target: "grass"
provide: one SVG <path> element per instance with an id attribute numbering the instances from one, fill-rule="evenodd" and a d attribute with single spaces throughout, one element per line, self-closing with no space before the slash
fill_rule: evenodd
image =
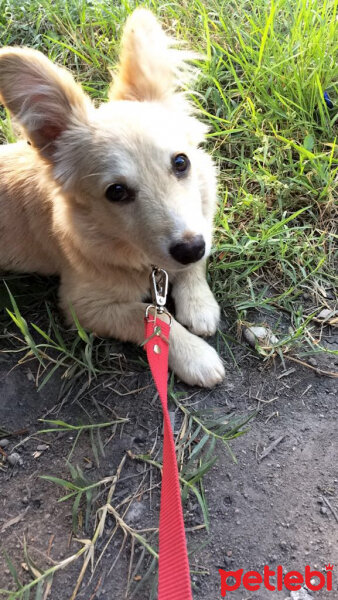
<path id="1" fill-rule="evenodd" d="M 127 460 L 145 465 L 159 473 L 163 466 L 156 457 L 159 451 L 155 446 L 148 454 L 136 455 L 129 451 L 125 453 L 115 473 L 92 482 L 78 465 L 74 466 L 70 460 L 82 435 L 89 432 L 93 455 L 99 468 L 100 459 L 105 453 L 105 441 L 100 434 L 100 430 L 109 430 L 109 438 L 116 434 L 118 425 L 129 420 L 118 418 L 110 422 L 75 426 L 60 420 L 43 420 L 44 428 L 33 434 L 53 446 L 58 436 L 64 432 L 76 434 L 66 462 L 71 476 L 67 479 L 44 474 L 40 478 L 61 489 L 65 494 L 58 497 L 58 502 L 71 501 L 72 532 L 75 536 L 81 531 L 81 539 L 74 538 L 83 547 L 62 561 L 54 561 L 52 567 L 46 569 L 38 568 L 30 555 L 26 540 L 23 544 L 25 563 L 31 576 L 28 582 L 24 583 L 21 576 L 9 555 L 5 552 L 5 560 L 16 587 L 14 591 L 0 589 L 0 596 L 11 600 L 40 599 L 53 584 L 53 577 L 57 572 L 82 559 L 83 563 L 72 589 L 70 599 L 75 599 L 90 566 L 93 577 L 108 547 L 121 531 L 123 536 L 121 547 L 110 569 L 112 570 L 128 540 L 131 546 L 129 572 L 146 571 L 140 583 L 134 584 L 133 576 L 128 578 L 127 587 L 128 597 L 138 597 L 140 590 L 151 579 L 151 588 L 156 589 L 156 566 L 158 558 L 157 528 L 135 529 L 129 525 L 126 516 L 130 507 L 146 490 L 144 480 L 129 494 L 119 501 L 114 498 L 115 489 Z M 190 495 L 198 502 L 202 522 L 191 530 L 196 531 L 203 529 L 209 532 L 209 514 L 203 479 L 216 462 L 215 445 L 218 440 L 228 446 L 229 441 L 245 433 L 244 428 L 252 416 L 239 418 L 230 413 L 224 415 L 224 411 L 217 415 L 212 411 L 199 413 L 193 409 L 187 399 L 182 403 L 182 393 L 173 390 L 172 383 L 169 390 L 170 396 L 183 416 L 176 439 L 178 460 L 182 490 L 182 500 L 185 505 Z M 105 522 L 109 516 L 113 516 L 116 526 L 111 530 Z M 146 552 L 136 559 L 134 553 L 136 544 Z M 91 537 L 83 538 L 83 531 L 87 533 L 93 529 Z M 27 444 L 30 438 L 25 438 L 22 443 Z"/>
<path id="2" fill-rule="evenodd" d="M 251 308 L 277 313 L 284 310 L 289 313 L 296 347 L 305 334 L 299 337 L 301 323 L 317 308 L 333 308 L 337 285 L 338 246 L 336 225 L 338 208 L 336 191 L 338 157 L 336 141 L 338 96 L 337 91 L 337 54 L 336 19 L 337 3 L 333 0 L 259 2 L 240 0 L 228 2 L 194 0 L 193 2 L 146 3 L 175 35 L 206 56 L 199 64 L 202 74 L 190 96 L 210 128 L 207 144 L 219 166 L 220 178 L 220 208 L 216 221 L 215 245 L 209 268 L 211 284 L 220 302 L 226 310 L 231 310 L 238 322 L 246 321 Z M 108 71 L 115 64 L 118 52 L 118 41 L 125 18 L 135 6 L 134 2 L 110 3 L 103 1 L 29 2 L 16 3 L 11 0 L 3 0 L 0 4 L 0 44 L 27 44 L 44 51 L 53 60 L 70 67 L 90 95 L 99 100 L 105 100 L 109 79 Z M 1 123 L 3 139 L 12 140 L 14 133 L 6 113 Z M 67 351 L 61 343 L 60 360 L 67 362 L 67 354 L 75 355 L 72 345 Z M 334 108 L 329 109 L 324 99 L 324 90 L 328 93 Z M 303 321 L 294 317 L 302 312 Z M 288 335 L 288 347 L 294 343 Z"/>
<path id="3" fill-rule="evenodd" d="M 217 215 L 214 250 L 209 265 L 210 282 L 225 313 L 230 315 L 233 325 L 229 332 L 220 334 L 218 342 L 235 360 L 231 347 L 243 324 L 271 322 L 280 341 L 275 347 L 258 352 L 263 359 L 292 352 L 300 358 L 315 352 L 329 352 L 321 343 L 315 319 L 322 308 L 336 309 L 338 278 L 337 186 L 338 170 L 337 133 L 338 82 L 336 21 L 338 3 L 334 0 L 211 0 L 171 1 L 164 3 L 155 0 L 143 3 L 150 7 L 173 34 L 204 55 L 206 60 L 197 62 L 202 73 L 190 95 L 208 127 L 207 146 L 218 164 L 220 208 Z M 136 4 L 127 0 L 122 2 L 61 0 L 51 2 L 32 0 L 0 0 L 0 45 L 26 44 L 41 50 L 54 61 L 68 66 L 93 99 L 106 99 L 110 68 L 114 66 L 118 52 L 118 42 L 124 21 Z M 51 281 L 47 297 L 45 281 L 36 278 L 33 291 L 27 277 L 6 274 L 0 295 L 1 321 L 5 328 L 2 346 L 20 356 L 20 363 L 38 359 L 40 388 L 60 369 L 67 389 L 85 377 L 91 380 L 100 375 L 118 375 L 121 371 L 121 345 L 94 339 L 76 323 L 74 332 L 66 332 L 59 321 L 55 305 L 56 281 Z M 182 416 L 181 445 L 179 450 L 183 495 L 194 494 L 201 508 L 204 526 L 208 525 L 207 503 L 203 486 L 203 475 L 211 468 L 214 458 L 213 439 L 223 443 L 240 432 L 236 423 L 229 430 L 228 423 L 195 412 L 171 389 L 172 398 Z M 85 557 L 85 565 L 92 559 L 98 536 L 102 533 L 106 516 L 110 511 L 124 535 L 136 542 L 140 540 L 111 502 L 115 481 L 88 483 L 71 464 L 72 483 L 65 480 L 53 481 L 74 492 L 73 523 L 75 528 L 78 508 L 84 497 L 93 507 L 93 494 L 99 489 L 107 494 L 107 503 L 98 509 L 93 536 L 73 558 Z M 22 587 L 8 598 L 44 598 L 57 568 L 42 575 L 35 572 L 35 585 L 24 591 Z M 0 141 L 14 141 L 15 137 L 9 115 L 2 109 L 0 125 Z M 91 428 L 91 444 L 97 463 L 102 453 L 100 431 L 111 423 Z M 139 455 L 131 458 L 152 466 L 155 471 L 161 466 L 155 456 Z M 15 582 L 21 580 L 8 556 L 7 564 Z M 288 330 L 280 326 L 281 315 L 287 315 Z M 325 101 L 324 92 L 328 93 L 333 105 L 331 110 Z M 152 576 L 154 565 L 150 562 L 146 580 Z M 137 356 L 131 366 L 136 369 L 140 360 Z M 59 422 L 55 427 L 73 427 Z M 35 325 L 27 324 L 27 313 Z M 27 550 L 26 563 L 31 564 Z"/>

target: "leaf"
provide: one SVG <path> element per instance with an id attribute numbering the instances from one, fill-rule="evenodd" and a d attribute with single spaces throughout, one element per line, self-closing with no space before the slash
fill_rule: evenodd
<path id="1" fill-rule="evenodd" d="M 192 452 L 191 451 L 190 459 L 197 456 L 197 455 L 202 449 L 210 437 L 209 434 L 205 434 L 199 442 L 194 448 Z"/>
<path id="2" fill-rule="evenodd" d="M 3 551 L 8 568 L 15 582 L 18 587 L 21 587 L 21 584 L 19 580 L 18 574 L 10 558 L 5 550 Z"/>
<path id="3" fill-rule="evenodd" d="M 305 149 L 311 152 L 313 150 L 315 142 L 315 138 L 311 135 L 309 134 L 305 137 L 303 145 Z"/>
<path id="4" fill-rule="evenodd" d="M 218 459 L 217 455 L 208 461 L 204 463 L 199 467 L 194 470 L 193 472 L 185 474 L 185 477 L 188 483 L 192 484 L 192 485 L 202 479 L 204 475 L 208 472 Z"/>
<path id="5" fill-rule="evenodd" d="M 72 525 L 73 533 L 75 534 L 77 533 L 78 523 L 78 516 L 79 506 L 82 496 L 82 492 L 80 491 L 77 495 L 74 502 L 72 509 Z"/>
<path id="6" fill-rule="evenodd" d="M 73 307 L 71 306 L 70 305 L 70 309 L 73 320 L 77 329 L 78 334 L 82 341 L 83 340 L 86 344 L 90 344 L 90 339 L 87 333 L 81 325 Z"/>
<path id="7" fill-rule="evenodd" d="M 79 491 L 79 487 L 65 480 L 56 477 L 41 475 L 40 478 L 51 482 L 70 490 Z"/>
<path id="8" fill-rule="evenodd" d="M 271 4 L 271 9 L 267 19 L 263 33 L 259 52 L 258 69 L 261 67 L 263 57 L 264 53 L 264 50 L 268 36 L 269 31 L 273 24 L 274 15 L 276 8 L 276 7 L 272 1 Z"/>

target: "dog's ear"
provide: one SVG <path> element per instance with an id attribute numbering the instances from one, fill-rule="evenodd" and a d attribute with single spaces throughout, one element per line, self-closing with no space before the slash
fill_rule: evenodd
<path id="1" fill-rule="evenodd" d="M 119 67 L 110 89 L 109 98 L 113 100 L 134 100 L 138 101 L 153 100 L 165 100 L 174 94 L 180 84 L 182 73 L 188 74 L 188 69 L 185 61 L 195 57 L 193 53 L 173 48 L 176 42 L 164 32 L 154 15 L 148 9 L 138 8 L 131 14 L 126 23 L 122 38 Z"/>
<path id="2" fill-rule="evenodd" d="M 87 108 L 89 101 L 80 87 L 75 82 L 70 73 L 64 69 L 56 66 L 40 52 L 25 48 L 5 48 L 0 50 L 0 98 L 8 108 L 25 130 L 31 143 L 36 147 L 44 158 L 50 160 L 55 149 L 55 143 L 58 138 L 70 125 L 86 121 Z"/>

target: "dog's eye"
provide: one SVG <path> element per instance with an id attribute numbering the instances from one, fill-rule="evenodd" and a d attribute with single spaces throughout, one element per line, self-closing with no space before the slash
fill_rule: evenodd
<path id="1" fill-rule="evenodd" d="M 172 165 L 175 173 L 178 177 L 183 175 L 187 173 L 189 169 L 190 165 L 190 163 L 189 159 L 185 154 L 181 153 L 176 155 L 172 158 Z"/>
<path id="2" fill-rule="evenodd" d="M 124 184 L 115 183 L 115 184 L 110 185 L 106 188 L 105 193 L 106 198 L 111 202 L 125 203 L 134 200 L 135 196 L 134 192 Z"/>

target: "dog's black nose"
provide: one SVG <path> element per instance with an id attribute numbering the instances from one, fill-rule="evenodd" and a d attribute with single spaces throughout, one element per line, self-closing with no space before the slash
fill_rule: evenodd
<path id="1" fill-rule="evenodd" d="M 202 235 L 198 235 L 188 240 L 182 240 L 173 244 L 169 250 L 172 257 L 177 261 L 185 265 L 196 262 L 201 259 L 204 255 L 205 251 L 205 243 L 204 239 Z"/>

